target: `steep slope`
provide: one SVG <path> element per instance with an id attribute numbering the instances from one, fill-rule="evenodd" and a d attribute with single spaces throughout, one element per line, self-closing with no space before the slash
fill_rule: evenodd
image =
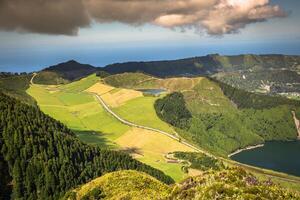
<path id="1" fill-rule="evenodd" d="M 211 171 L 205 172 L 200 176 L 189 178 L 174 186 L 167 186 L 145 174 L 132 171 L 123 171 L 107 174 L 88 183 L 75 190 L 69 192 L 65 195 L 65 199 L 71 200 L 90 199 L 134 199 L 155 199 L 168 200 L 172 199 L 181 200 L 191 200 L 230 199 L 236 200 L 243 199 L 266 199 L 279 200 L 286 199 L 295 200 L 300 198 L 299 193 L 297 192 L 284 189 L 279 185 L 274 184 L 271 179 L 259 179 L 253 175 L 239 168 L 229 168 L 229 169 L 218 171 Z"/>
<path id="2" fill-rule="evenodd" d="M 199 146 L 217 154 L 224 156 L 237 149 L 271 140 L 291 140 L 296 139 L 297 135 L 291 112 L 294 110 L 300 114 L 300 102 L 282 97 L 276 97 L 252 93 L 234 88 L 228 85 L 210 78 L 199 77 L 195 78 L 173 78 L 161 79 L 138 73 L 126 73 L 109 76 L 104 80 L 112 85 L 117 85 L 128 88 L 141 89 L 145 88 L 156 89 L 164 89 L 169 92 L 173 93 L 162 99 L 157 101 L 155 105 L 158 116 L 165 121 L 179 129 L 176 130 L 182 137 Z M 132 80 L 137 80 L 139 81 L 126 82 L 128 76 Z M 140 103 L 135 106 L 139 107 Z"/>
<path id="3" fill-rule="evenodd" d="M 109 173 L 90 182 L 66 194 L 65 198 L 70 200 L 81 199 L 92 199 L 94 196 L 94 199 L 99 199 L 99 196 L 101 196 L 100 199 L 129 199 L 133 200 L 144 199 L 162 199 L 167 197 L 171 191 L 169 187 L 150 176 L 144 173 L 139 172 L 135 171 L 121 171 Z M 101 195 L 94 195 L 98 189 Z"/>
<path id="4" fill-rule="evenodd" d="M 34 74 L 24 74 L 20 75 L 10 74 L 9 75 L 1 77 L 0 75 L 0 90 L 1 92 L 13 97 L 19 99 L 19 100 L 29 104 L 34 105 L 35 103 L 34 99 L 26 93 L 26 91 L 30 86 L 30 81 L 33 75 Z"/>
<path id="5" fill-rule="evenodd" d="M 46 84 L 50 85 L 61 84 L 76 80 L 91 74 L 97 71 L 97 68 L 93 66 L 86 64 L 82 64 L 77 62 L 73 60 L 67 62 L 58 64 L 58 65 L 51 66 L 45 69 L 38 73 L 38 74 L 35 78 L 35 83 L 40 84 Z"/>
<path id="6" fill-rule="evenodd" d="M 6 186 L 13 185 L 12 192 L 13 198 L 18 199 L 57 199 L 63 195 L 67 190 L 86 182 L 105 173 L 123 169 L 132 169 L 145 172 L 168 184 L 174 182 L 171 178 L 165 175 L 160 171 L 139 162 L 133 159 L 127 154 L 115 151 L 111 151 L 88 145 L 78 140 L 71 131 L 66 126 L 44 114 L 37 108 L 23 104 L 18 101 L 3 94 L 0 94 L 0 146 L 1 151 L 0 158 L 1 168 L 5 167 L 1 173 L 9 172 L 0 183 L 5 185 L 1 188 L 1 192 L 7 192 Z M 8 195 L 2 193 L 0 196 Z M 1 182 L 5 180 L 5 184 Z"/>
<path id="7" fill-rule="evenodd" d="M 205 78 L 204 78 L 190 90 L 178 90 L 179 93 L 172 93 L 157 101 L 155 105 L 158 116 L 167 122 L 178 128 L 177 130 L 182 136 L 191 142 L 209 150 L 210 151 L 220 155 L 225 155 L 237 149 L 256 144 L 262 143 L 266 140 L 289 140 L 296 139 L 297 135 L 291 112 L 293 110 L 299 111 L 300 106 L 298 101 L 294 101 L 279 97 L 271 97 L 263 95 L 249 94 L 242 91 L 234 93 L 228 90 L 224 91 L 217 83 Z"/>
<path id="8" fill-rule="evenodd" d="M 184 181 L 180 184 L 174 187 L 170 196 L 169 199 L 186 200 L 191 200 L 198 199 L 202 200 L 213 199 L 268 199 L 277 200 L 286 199 L 295 200 L 300 198 L 299 193 L 283 189 L 280 185 L 277 185 L 272 182 L 272 180 L 260 180 L 253 175 L 248 173 L 242 169 L 238 168 L 231 168 L 226 170 L 218 171 L 212 171 L 206 172 L 200 176 L 190 178 Z"/>
<path id="9" fill-rule="evenodd" d="M 153 131 L 136 128 L 126 125 L 119 121 L 106 111 L 93 95 L 96 93 L 102 97 L 109 106 L 124 119 L 129 120 L 135 123 L 163 130 L 172 133 L 173 129 L 169 125 L 158 118 L 154 109 L 153 104 L 158 97 L 144 97 L 142 92 L 135 91 L 127 89 L 116 88 L 103 84 L 100 78 L 94 74 L 69 84 L 52 86 L 33 84 L 27 92 L 36 99 L 37 103 L 41 110 L 50 116 L 62 122 L 75 132 L 80 139 L 85 142 L 103 147 L 122 150 L 130 153 L 138 160 L 162 171 L 177 181 L 181 180 L 188 175 L 181 170 L 182 163 L 170 163 L 164 158 L 165 154 L 175 151 L 190 151 L 193 150 L 177 141 Z M 163 145 L 166 143 L 170 145 Z"/>

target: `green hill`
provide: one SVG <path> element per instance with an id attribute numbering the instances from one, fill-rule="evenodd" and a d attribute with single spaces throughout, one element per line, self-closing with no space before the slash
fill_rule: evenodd
<path id="1" fill-rule="evenodd" d="M 160 171 L 144 164 L 134 159 L 129 155 L 121 152 L 102 149 L 96 146 L 85 144 L 75 137 L 75 134 L 64 125 L 44 114 L 36 107 L 29 106 L 1 93 L 0 94 L 0 164 L 1 186 L 0 197 L 7 197 L 11 195 L 13 199 L 58 199 L 67 191 L 79 185 L 87 182 L 108 172 L 131 169 L 145 172 L 168 184 L 175 182 Z"/>
<path id="2" fill-rule="evenodd" d="M 18 99 L 19 100 L 27 103 L 33 105 L 35 104 L 35 100 L 29 95 L 26 92 L 26 91 L 30 86 L 30 81 L 33 75 L 34 74 L 27 74 L 19 75 L 12 74 L 2 77 L 0 75 L 0 90 L 1 92 Z"/>
<path id="3" fill-rule="evenodd" d="M 169 196 L 169 194 L 171 191 L 168 186 L 152 177 L 147 174 L 135 171 L 119 171 L 115 172 L 109 173 L 90 182 L 80 187 L 75 190 L 71 191 L 66 194 L 65 199 L 75 200 L 76 199 L 129 199 L 133 200 L 144 199 L 163 199 Z"/>
<path id="4" fill-rule="evenodd" d="M 112 74 L 117 74 L 127 72 L 141 72 L 159 77 L 166 77 L 183 76 L 192 77 L 201 75 L 212 76 L 223 82 L 228 84 L 236 88 L 239 88 L 247 91 L 271 94 L 280 94 L 287 97 L 299 99 L 300 83 L 300 56 L 272 55 L 254 55 L 250 54 L 231 56 L 223 56 L 215 54 L 205 56 L 189 58 L 177 60 L 145 62 L 133 62 L 110 64 L 103 69 Z"/>
<path id="5" fill-rule="evenodd" d="M 180 90 L 176 93 L 172 93 L 161 99 L 156 102 L 155 106 L 158 116 L 162 119 L 176 127 L 182 137 L 199 146 L 220 155 L 226 155 L 233 151 L 247 146 L 261 143 L 271 140 L 292 140 L 297 138 L 297 133 L 291 113 L 292 110 L 300 111 L 300 107 L 299 102 L 280 97 L 272 97 L 264 95 L 259 95 L 238 90 L 233 90 L 230 86 L 226 86 L 204 78 L 190 90 Z"/>
<path id="6" fill-rule="evenodd" d="M 240 148 L 261 143 L 271 140 L 291 140 L 296 139 L 297 133 L 292 116 L 291 111 L 294 110 L 300 114 L 300 102 L 282 97 L 251 93 L 243 90 L 237 89 L 214 79 L 201 77 L 195 78 L 173 78 L 161 79 L 152 77 L 139 73 L 125 73 L 109 76 L 104 80 L 109 84 L 121 87 L 138 89 L 143 88 L 163 88 L 172 93 L 161 100 L 158 100 L 155 105 L 158 116 L 165 121 L 178 128 L 177 131 L 182 137 L 199 146 L 220 155 L 226 155 Z"/>
<path id="7" fill-rule="evenodd" d="M 132 171 L 124 171 L 109 173 L 86 184 L 66 194 L 65 199 L 74 200 L 112 199 L 153 199 L 168 200 L 172 199 L 183 200 L 194 200 L 199 199 L 203 200 L 220 199 L 268 199 L 277 200 L 286 199 L 295 200 L 300 198 L 299 193 L 284 189 L 279 185 L 274 184 L 271 179 L 259 179 L 253 175 L 239 168 L 231 168 L 226 170 L 216 171 L 211 171 L 205 172 L 200 176 L 188 178 L 180 183 L 173 186 L 168 186 L 161 183 L 148 175 Z"/>
<path id="8" fill-rule="evenodd" d="M 232 87 L 215 79 L 202 77 L 194 78 L 172 78 L 162 79 L 156 78 L 140 73 L 125 73 L 110 76 L 105 79 L 107 83 L 121 87 L 137 89 L 144 88 L 163 88 L 171 93 L 161 100 L 158 100 L 155 105 L 157 113 L 159 117 L 173 126 L 177 127 L 177 131 L 182 137 L 195 144 L 219 155 L 226 155 L 238 149 L 272 140 L 292 140 L 297 138 L 297 133 L 291 112 L 293 110 L 300 115 L 300 102 L 282 97 L 278 96 L 271 96 L 253 93 Z"/>
<path id="9" fill-rule="evenodd" d="M 147 75 L 143 73 L 121 73 L 123 74 L 119 74 L 108 76 L 104 79 L 105 83 L 106 83 L 112 86 L 122 88 L 132 88 L 137 87 L 140 85 L 145 84 L 145 82 L 150 82 L 155 79 L 155 78 L 149 75 Z"/>
<path id="10" fill-rule="evenodd" d="M 212 171 L 206 172 L 200 176 L 196 177 L 191 177 L 179 184 L 174 187 L 170 196 L 169 199 L 186 200 L 190 200 L 199 199 L 203 200 L 216 199 L 237 199 L 235 200 L 244 199 L 270 199 L 275 200 L 288 199 L 293 200 L 300 199 L 299 193 L 283 189 L 280 185 L 274 184 L 271 179 L 263 180 L 259 179 L 253 175 L 239 168 L 231 168 L 226 170 L 218 171 Z"/>

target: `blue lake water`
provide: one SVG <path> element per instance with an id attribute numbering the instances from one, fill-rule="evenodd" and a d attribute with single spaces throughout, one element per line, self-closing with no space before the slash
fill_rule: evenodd
<path id="1" fill-rule="evenodd" d="M 264 168 L 293 175 L 300 176 L 300 141 L 284 142 L 277 142 L 268 142 L 262 147 L 241 152 L 231 157 L 233 160 L 250 165 Z"/>

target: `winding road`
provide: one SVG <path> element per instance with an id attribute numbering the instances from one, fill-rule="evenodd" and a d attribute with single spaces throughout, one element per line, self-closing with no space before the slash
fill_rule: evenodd
<path id="1" fill-rule="evenodd" d="M 30 84 L 33 85 L 34 85 L 33 80 L 37 74 L 38 73 L 33 73 L 33 75 L 30 81 Z"/>
<path id="2" fill-rule="evenodd" d="M 200 149 L 185 141 L 182 141 L 182 139 L 169 133 L 153 128 L 135 124 L 124 119 L 119 116 L 109 108 L 109 107 L 99 95 L 95 93 L 93 93 L 104 109 L 114 117 L 122 123 L 129 126 L 135 127 L 152 131 L 165 135 L 169 137 L 174 140 L 178 141 L 186 146 L 191 148 L 198 152 L 202 153 L 210 157 L 221 160 L 229 164 L 245 168 L 252 171 L 262 174 L 267 175 L 265 176 L 276 178 L 281 180 L 295 183 L 300 184 L 300 179 L 297 177 L 291 176 L 287 179 L 283 174 L 275 172 L 269 172 L 266 170 L 256 167 L 241 163 L 228 159 L 221 157 L 219 157 L 215 156 L 204 150 Z"/>
<path id="3" fill-rule="evenodd" d="M 258 173 L 263 174 L 267 176 L 279 179 L 286 181 L 295 183 L 300 184 L 300 178 L 292 176 L 289 176 L 289 178 L 285 177 L 285 175 L 278 173 L 269 172 L 260 168 L 248 165 L 241 163 L 228 159 L 222 157 L 218 157 L 213 155 L 206 151 L 198 148 L 178 137 L 166 132 L 153 128 L 135 124 L 124 119 L 123 119 L 111 110 L 109 107 L 99 95 L 95 93 L 93 93 L 99 102 L 105 110 L 122 123 L 132 127 L 135 127 L 139 128 L 156 132 L 164 135 L 185 145 L 186 146 L 191 148 L 198 152 L 202 153 L 210 157 L 221 160 L 232 165 L 239 166 Z M 34 85 L 33 79 L 34 79 L 37 74 L 38 73 L 34 73 L 30 81 L 30 84 Z"/>
<path id="4" fill-rule="evenodd" d="M 112 111 L 109 107 L 104 101 L 98 94 L 94 93 L 97 99 L 105 110 L 122 123 L 129 126 L 139 128 L 156 132 L 164 135 L 185 145 L 186 146 L 191 148 L 198 152 L 200 152 L 208 156 L 216 158 L 216 157 L 211 154 L 207 153 L 207 152 L 196 147 L 184 141 L 182 141 L 182 139 L 174 135 L 158 129 L 153 128 L 135 124 L 126 120 L 122 118 Z"/>

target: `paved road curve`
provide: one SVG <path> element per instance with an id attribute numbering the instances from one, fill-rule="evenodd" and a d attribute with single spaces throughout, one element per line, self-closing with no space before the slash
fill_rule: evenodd
<path id="1" fill-rule="evenodd" d="M 232 160 L 220 157 L 215 156 L 186 142 L 181 140 L 180 138 L 171 134 L 157 129 L 144 126 L 135 124 L 126 120 L 123 119 L 111 110 L 109 107 L 98 94 L 94 93 L 96 97 L 105 110 L 113 116 L 118 120 L 124 124 L 128 125 L 129 126 L 135 127 L 152 131 L 165 135 L 193 149 L 198 152 L 200 152 L 210 157 L 221 160 L 227 163 L 229 163 L 233 165 L 243 167 L 249 170 L 258 172 L 270 177 L 275 177 L 282 180 L 296 183 L 300 183 L 300 179 L 298 177 L 294 177 L 286 178 L 281 175 L 283 174 L 278 173 L 278 174 L 271 172 L 269 172 L 263 169 L 256 167 L 237 162 Z"/>
<path id="2" fill-rule="evenodd" d="M 30 81 L 30 84 L 33 85 L 34 85 L 33 80 L 37 74 L 38 73 L 33 73 L 33 75 Z"/>
<path id="3" fill-rule="evenodd" d="M 290 182 L 299 183 L 300 183 L 300 179 L 297 177 L 292 177 L 288 178 L 284 177 L 280 174 L 275 175 L 257 167 L 255 167 L 240 163 L 227 159 L 221 157 L 217 157 L 209 153 L 190 144 L 186 142 L 181 140 L 180 138 L 166 132 L 156 129 L 148 127 L 135 124 L 131 122 L 125 120 L 120 117 L 110 109 L 100 96 L 97 94 L 95 94 L 96 97 L 105 110 L 115 117 L 116 119 L 125 124 L 130 126 L 144 129 L 160 133 L 161 134 L 165 135 L 193 149 L 198 152 L 200 152 L 206 155 L 214 158 L 219 159 L 225 162 L 230 163 L 234 165 L 246 168 L 249 170 L 258 172 L 270 177 L 275 177 L 282 180 Z M 37 74 L 38 73 L 34 73 L 30 81 L 31 84 L 34 85 L 33 80 Z"/>
<path id="4" fill-rule="evenodd" d="M 126 125 L 139 128 L 156 132 L 167 136 L 191 148 L 198 152 L 200 152 L 211 157 L 216 157 L 212 155 L 184 141 L 178 137 L 176 136 L 161 130 L 153 128 L 140 125 L 138 125 L 123 119 L 111 110 L 108 106 L 98 94 L 95 94 L 96 97 L 106 111 L 110 113 L 112 115 L 118 120 L 124 124 L 126 124 Z"/>

